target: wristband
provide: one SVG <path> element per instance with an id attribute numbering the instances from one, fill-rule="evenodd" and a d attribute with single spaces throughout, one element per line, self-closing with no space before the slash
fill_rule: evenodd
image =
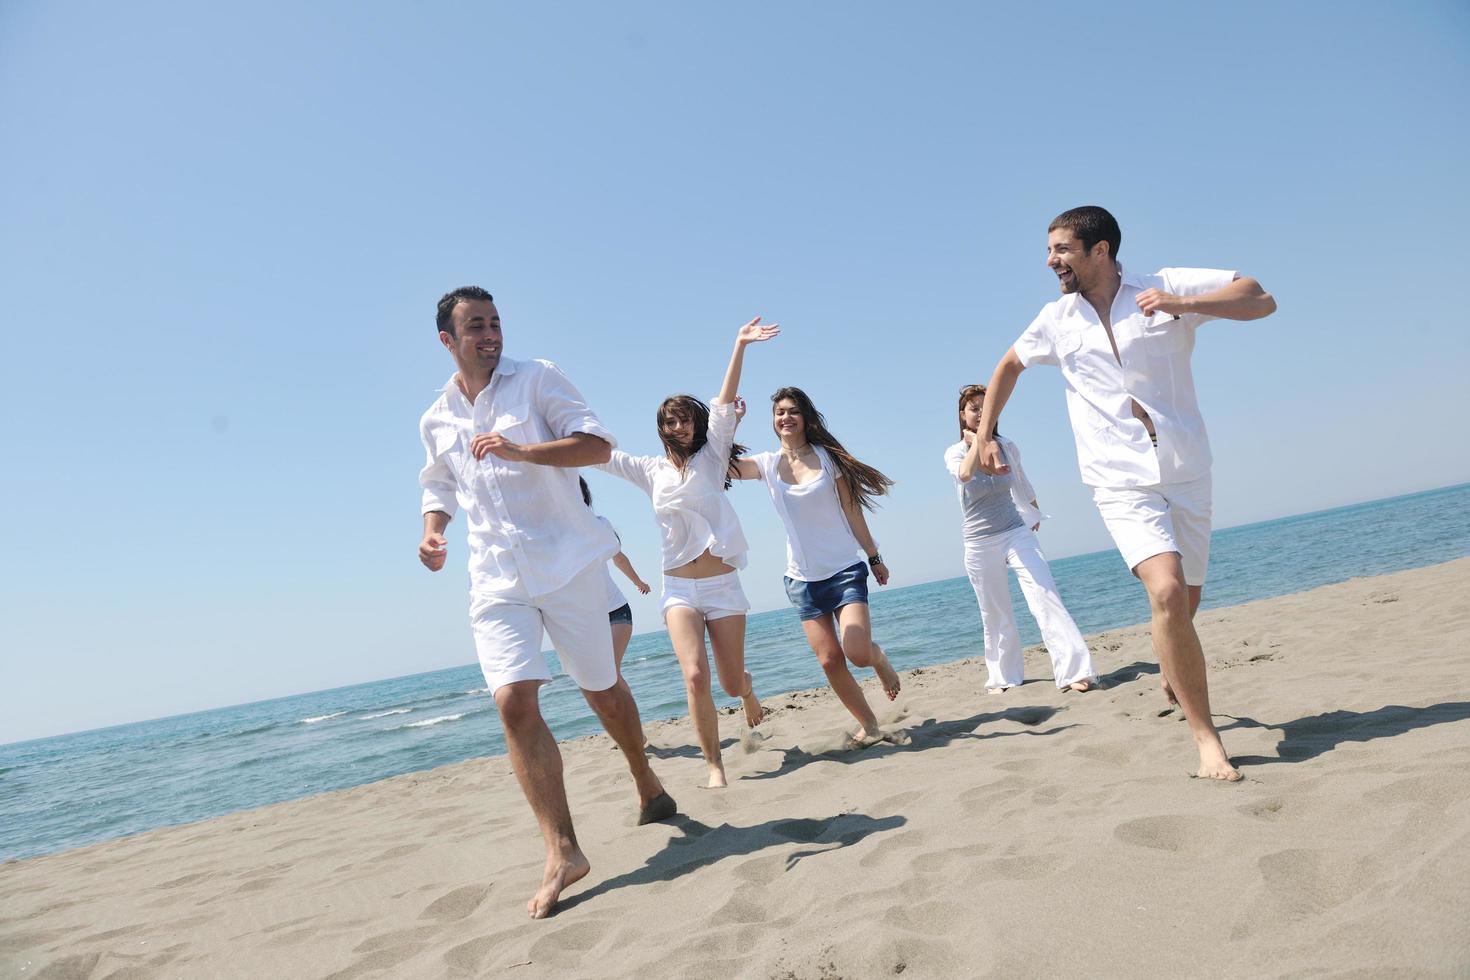
<path id="1" fill-rule="evenodd" d="M 867 559 L 870 567 L 875 567 L 880 564 L 883 564 L 883 560 L 880 553 L 876 553 Z"/>

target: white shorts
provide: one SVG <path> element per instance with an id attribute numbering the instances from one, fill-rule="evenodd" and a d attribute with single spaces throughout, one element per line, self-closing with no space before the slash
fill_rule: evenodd
<path id="1" fill-rule="evenodd" d="M 1210 546 L 1212 503 L 1211 477 L 1207 475 L 1195 481 L 1130 488 L 1093 488 L 1094 503 L 1131 572 L 1144 560 L 1159 554 L 1175 552 L 1180 555 L 1186 585 L 1202 586 L 1205 582 Z"/>
<path id="2" fill-rule="evenodd" d="M 479 660 L 488 687 L 492 693 L 507 683 L 532 680 L 548 681 L 552 678 L 541 647 L 544 628 L 566 673 L 582 690 L 601 691 L 612 687 L 618 681 L 608 620 L 604 561 L 595 561 L 559 590 L 534 599 L 522 589 L 509 593 L 471 593 L 470 618 Z"/>
<path id="3" fill-rule="evenodd" d="M 738 572 L 732 571 L 720 575 L 704 578 L 685 578 L 666 575 L 662 577 L 661 614 L 666 621 L 669 609 L 677 607 L 691 608 L 702 614 L 706 621 L 744 614 L 751 608 L 740 584 Z"/>

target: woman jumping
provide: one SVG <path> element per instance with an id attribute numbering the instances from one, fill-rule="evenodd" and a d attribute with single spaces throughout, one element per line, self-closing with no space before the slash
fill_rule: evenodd
<path id="1" fill-rule="evenodd" d="M 740 585 L 738 570 L 746 565 L 747 542 L 726 493 L 741 447 L 733 442 L 738 421 L 735 404 L 746 345 L 774 338 L 779 332 L 778 324 L 761 324 L 759 316 L 740 328 L 721 388 L 709 406 L 689 394 L 666 398 L 655 415 L 664 454 L 638 457 L 616 450 L 601 468 L 636 485 L 650 496 L 662 535 L 663 577 L 661 609 L 672 645 L 683 672 L 690 713 L 709 772 L 708 787 L 726 787 L 705 639 L 707 630 L 721 687 L 729 696 L 742 698 L 746 724 L 753 729 L 765 715 L 743 661 L 746 614 L 750 607 Z"/>

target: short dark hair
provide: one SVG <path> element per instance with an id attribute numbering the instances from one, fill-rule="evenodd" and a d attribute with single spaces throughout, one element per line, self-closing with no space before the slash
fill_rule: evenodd
<path id="1" fill-rule="evenodd" d="M 436 329 L 440 332 L 446 332 L 453 336 L 454 332 L 452 320 L 452 313 L 460 300 L 488 301 L 493 302 L 493 296 L 481 287 L 475 286 L 462 286 L 443 295 L 438 302 L 436 316 Z"/>
<path id="2" fill-rule="evenodd" d="M 1121 231 L 1115 218 L 1104 208 L 1097 206 L 1082 206 L 1065 211 L 1052 220 L 1048 228 L 1048 233 L 1062 228 L 1073 232 L 1082 242 L 1085 250 L 1090 251 L 1098 241 L 1106 242 L 1109 247 L 1109 257 L 1116 262 L 1121 242 Z"/>

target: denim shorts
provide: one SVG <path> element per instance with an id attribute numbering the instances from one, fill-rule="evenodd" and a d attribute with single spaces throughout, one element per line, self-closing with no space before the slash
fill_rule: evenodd
<path id="1" fill-rule="evenodd" d="M 630 604 L 624 603 L 622 606 L 608 613 L 608 618 L 611 625 L 632 625 L 632 613 Z"/>
<path id="2" fill-rule="evenodd" d="M 867 580 L 869 575 L 867 563 L 859 561 L 831 577 L 816 582 L 807 582 L 785 577 L 783 579 L 788 597 L 803 621 L 816 619 L 834 612 L 842 606 L 854 603 L 868 604 Z"/>

